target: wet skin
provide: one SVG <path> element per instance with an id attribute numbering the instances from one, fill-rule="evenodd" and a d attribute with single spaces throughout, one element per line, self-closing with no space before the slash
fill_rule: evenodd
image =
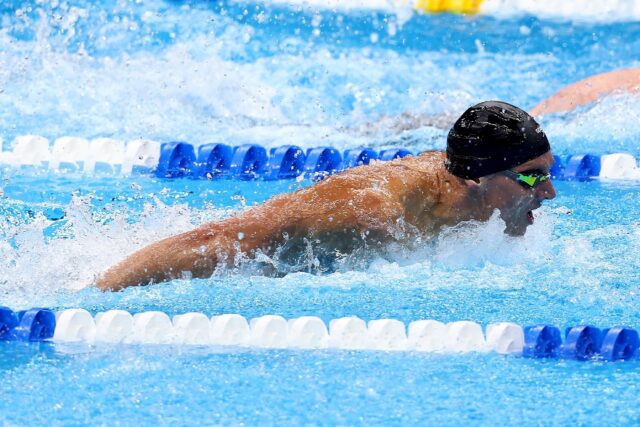
<path id="1" fill-rule="evenodd" d="M 156 283 L 180 277 L 187 271 L 193 277 L 209 277 L 218 268 L 233 265 L 239 255 L 255 257 L 258 252 L 271 256 L 284 250 L 285 256 L 300 253 L 311 242 L 320 242 L 327 251 L 350 252 L 362 247 L 381 247 L 393 242 L 409 247 L 424 236 L 433 236 L 442 228 L 470 220 L 487 221 L 497 208 L 506 225 L 505 233 L 522 236 L 532 221 L 529 212 L 538 208 L 544 200 L 556 197 L 552 182 L 547 181 L 533 189 L 524 188 L 512 178 L 498 173 L 475 180 L 465 180 L 448 173 L 444 167 L 445 153 L 433 151 L 416 156 L 349 169 L 296 192 L 277 196 L 260 205 L 223 221 L 206 224 L 191 231 L 159 241 L 136 252 L 104 273 L 96 282 L 101 290 L 119 290 L 128 286 Z M 548 172 L 553 164 L 553 155 L 549 152 L 512 169 L 517 172 L 536 170 Z"/>
<path id="2" fill-rule="evenodd" d="M 551 180 L 547 180 L 541 183 L 534 188 L 528 188 L 524 187 L 512 178 L 501 173 L 497 173 L 480 179 L 480 185 L 485 188 L 484 204 L 489 210 L 498 209 L 501 217 L 505 222 L 506 226 L 505 233 L 516 236 L 524 235 L 527 227 L 533 223 L 533 211 L 539 208 L 544 200 L 549 200 L 555 198 L 556 192 Z M 552 152 L 547 153 L 512 169 L 514 172 L 524 173 L 532 171 L 537 171 L 548 174 L 554 162 Z"/>
<path id="3" fill-rule="evenodd" d="M 576 107 L 594 102 L 600 98 L 612 93 L 637 93 L 640 89 L 640 68 L 633 68 L 613 71 L 592 76 L 565 87 L 552 96 L 546 99 L 532 109 L 531 114 L 536 116 L 574 110 Z"/>

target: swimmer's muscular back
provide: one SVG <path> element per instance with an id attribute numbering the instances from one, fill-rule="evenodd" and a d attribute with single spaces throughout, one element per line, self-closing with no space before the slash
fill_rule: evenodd
<path id="1" fill-rule="evenodd" d="M 454 197 L 447 189 L 449 175 L 443 169 L 444 152 L 425 152 L 419 156 L 372 164 L 350 169 L 296 192 L 277 196 L 260 205 L 224 221 L 206 224 L 192 231 L 162 240 L 138 251 L 107 271 L 97 282 L 98 288 L 117 290 L 130 286 L 164 281 L 179 277 L 185 272 L 190 272 L 192 277 L 209 277 L 217 265 L 231 265 L 238 251 L 252 256 L 257 249 L 269 254 L 283 241 L 284 237 L 326 236 L 332 233 L 373 233 L 385 240 L 394 240 L 398 226 L 407 226 L 419 233 L 428 232 L 440 227 L 448 213 L 440 203 L 441 198 Z"/>
<path id="2" fill-rule="evenodd" d="M 268 211 L 270 217 L 281 217 L 278 228 L 293 228 L 304 232 L 317 233 L 345 228 L 361 231 L 383 231 L 394 225 L 400 217 L 413 224 L 419 220 L 420 213 L 432 206 L 438 192 L 436 187 L 437 179 L 435 171 L 431 164 L 435 158 L 443 162 L 442 153 L 433 152 L 417 157 L 406 158 L 385 163 L 377 162 L 368 166 L 358 167 L 330 177 L 312 186 L 293 193 L 276 197 L 255 209 L 256 212 Z"/>

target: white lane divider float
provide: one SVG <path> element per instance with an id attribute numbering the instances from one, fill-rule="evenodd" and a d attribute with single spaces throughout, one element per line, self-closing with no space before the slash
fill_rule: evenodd
<path id="1" fill-rule="evenodd" d="M 329 341 L 332 348 L 352 349 L 356 350 L 370 348 L 366 324 L 363 320 L 356 317 L 345 317 L 338 319 L 332 319 L 329 324 L 329 331 L 330 336 Z"/>
<path id="2" fill-rule="evenodd" d="M 148 343 L 167 344 L 173 342 L 174 334 L 174 328 L 170 318 L 164 313 L 156 311 L 137 313 L 133 317 L 133 325 L 131 334 L 125 338 L 125 342 L 132 343 L 138 343 L 143 344 Z"/>
<path id="3" fill-rule="evenodd" d="M 96 326 L 93 318 L 88 311 L 81 309 L 69 309 L 57 314 L 57 322 L 53 338 L 54 340 L 65 341 L 88 341 L 94 339 L 96 330 Z"/>
<path id="4" fill-rule="evenodd" d="M 122 342 L 131 334 L 133 327 L 133 316 L 128 312 L 121 310 L 112 310 L 102 313 L 98 313 L 95 318 L 95 333 L 94 340 L 103 342 L 118 343 Z M 64 332 L 62 336 L 66 335 Z"/>
<path id="5" fill-rule="evenodd" d="M 243 316 L 232 314 L 214 316 L 210 319 L 202 313 L 189 313 L 175 316 L 171 320 L 165 313 L 154 311 L 140 313 L 133 315 L 123 310 L 113 310 L 97 314 L 94 319 L 85 309 L 68 309 L 57 314 L 57 322 L 53 340 L 71 342 L 77 341 L 143 344 L 213 345 L 270 348 L 327 349 L 438 352 L 479 352 L 494 351 L 504 354 L 518 354 L 522 352 L 524 341 L 523 329 L 514 323 L 498 323 L 487 326 L 487 339 L 480 325 L 469 321 L 460 321 L 447 324 L 432 320 L 412 321 L 407 329 L 404 323 L 394 319 L 377 319 L 367 323 L 356 317 L 348 317 L 330 320 L 328 329 L 319 317 L 307 316 L 288 320 L 276 315 L 267 315 L 247 321 Z"/>
<path id="6" fill-rule="evenodd" d="M 445 340 L 447 333 L 447 326 L 441 322 L 433 320 L 418 320 L 410 323 L 409 328 L 408 346 L 418 351 L 432 352 L 436 352 L 444 350 Z"/>
<path id="7" fill-rule="evenodd" d="M 313 316 L 306 316 L 295 319 L 288 320 L 288 336 L 291 347 L 310 349 L 319 348 L 326 348 L 328 345 L 329 335 L 325 324 L 320 318 Z"/>
<path id="8" fill-rule="evenodd" d="M 32 167 L 46 167 L 50 161 L 51 155 L 49 148 L 49 141 L 43 137 L 35 135 L 24 135 L 16 138 L 13 143 L 14 148 L 12 152 L 6 152 L 7 157 L 6 162 L 15 166 Z"/>
<path id="9" fill-rule="evenodd" d="M 212 317 L 210 325 L 210 340 L 211 344 L 235 346 L 244 346 L 249 344 L 251 337 L 251 332 L 247 320 L 243 317 L 237 314 L 227 314 Z"/>
<path id="10" fill-rule="evenodd" d="M 90 173 L 97 173 L 114 174 L 119 172 L 123 163 L 125 156 L 125 145 L 124 141 L 117 140 L 109 138 L 98 138 L 91 141 L 89 145 L 88 155 L 85 164 L 84 171 Z"/>
<path id="11" fill-rule="evenodd" d="M 448 323 L 445 338 L 445 349 L 454 352 L 467 352 L 481 350 L 486 348 L 486 345 L 483 332 L 481 326 L 475 322 L 465 321 L 457 321 L 457 322 Z"/>
<path id="12" fill-rule="evenodd" d="M 150 140 L 138 139 L 129 142 L 126 147 L 122 168 L 122 173 L 126 175 L 134 173 L 148 173 L 156 169 L 160 159 L 161 148 L 161 144 L 158 142 Z"/>
<path id="13" fill-rule="evenodd" d="M 86 139 L 72 136 L 64 136 L 56 139 L 51 146 L 49 139 L 36 135 L 23 135 L 15 138 L 13 142 L 13 151 L 0 151 L 0 162 L 16 167 L 33 167 L 47 169 L 56 172 L 76 172 L 114 174 L 149 173 L 157 167 L 160 157 L 161 142 L 141 139 L 131 141 L 126 144 L 122 141 L 110 138 L 97 138 L 90 141 Z"/>
<path id="14" fill-rule="evenodd" d="M 369 341 L 371 345 L 371 348 L 379 350 L 407 350 L 407 340 L 404 323 L 394 319 L 379 319 L 369 321 L 368 328 Z"/>
<path id="15" fill-rule="evenodd" d="M 178 315 L 173 317 L 173 324 L 174 342 L 184 344 L 205 345 L 210 343 L 210 336 L 211 322 L 208 317 L 201 313 L 186 313 L 188 314 Z"/>
<path id="16" fill-rule="evenodd" d="M 524 336 L 523 329 L 517 324 L 505 322 L 487 325 L 487 336 L 486 338 L 488 347 L 499 353 L 504 354 L 512 353 L 522 351 L 524 344 Z"/>
<path id="17" fill-rule="evenodd" d="M 288 326 L 286 321 L 283 317 L 274 315 L 266 315 L 261 317 L 253 319 L 249 322 L 251 331 L 251 344 L 254 346 L 268 348 L 286 348 L 288 343 Z"/>
<path id="18" fill-rule="evenodd" d="M 611 180 L 640 180 L 640 170 L 637 165 L 635 157 L 629 154 L 619 153 L 614 154 L 601 156 L 601 165 L 600 178 Z"/>
<path id="19" fill-rule="evenodd" d="M 56 139 L 53 145 L 51 155 L 51 159 L 49 164 L 49 168 L 54 171 L 68 171 L 73 172 L 83 170 L 85 163 L 89 157 L 89 141 L 83 138 L 73 137 L 61 137 Z"/>

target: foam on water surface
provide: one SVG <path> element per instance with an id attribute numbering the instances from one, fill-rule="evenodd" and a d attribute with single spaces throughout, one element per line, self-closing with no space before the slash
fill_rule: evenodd
<path id="1" fill-rule="evenodd" d="M 0 135 L 5 150 L 15 148 L 18 135 L 40 135 L 52 141 L 59 137 L 173 140 L 201 143 L 258 143 L 268 148 L 293 143 L 305 148 L 326 144 L 338 148 L 397 145 L 416 151 L 444 147 L 448 127 L 470 103 L 497 98 L 530 108 L 565 85 L 595 73 L 639 65 L 635 54 L 639 49 L 636 1 L 590 3 L 509 1 L 484 3 L 499 7 L 474 17 L 420 14 L 403 2 L 306 2 L 76 1 L 4 1 L 0 3 Z M 393 321 L 373 326 L 389 350 L 406 341 L 432 349 L 450 324 L 465 318 L 484 326 L 497 322 L 640 326 L 637 285 L 640 281 L 640 187 L 634 182 L 557 182 L 558 198 L 536 213 L 536 222 L 523 238 L 508 238 L 498 215 L 485 224 L 465 223 L 409 250 L 392 246 L 383 254 L 361 254 L 324 273 L 296 271 L 277 278 L 259 274 L 262 263 L 281 261 L 264 257 L 202 279 L 180 279 L 164 284 L 104 294 L 91 285 L 95 275 L 141 246 L 208 221 L 226 218 L 277 193 L 294 191 L 305 182 L 166 181 L 140 177 L 87 178 L 73 173 L 63 176 L 3 168 L 0 186 L 0 304 L 16 309 L 40 305 L 60 309 L 81 307 L 93 314 L 121 309 L 131 312 L 202 313 L 228 334 L 215 336 L 220 344 L 248 343 L 252 338 L 247 319 L 270 315 L 308 320 L 291 328 L 324 336 L 316 317 L 357 348 L 366 321 L 392 318 L 408 325 L 419 319 L 435 319 L 436 324 L 415 324 L 406 337 Z M 209 420 L 213 423 L 341 424 L 410 422 L 512 424 L 514 413 L 535 425 L 541 415 L 562 424 L 632 423 L 637 420 L 636 365 L 595 363 L 590 366 L 478 354 L 447 357 L 393 352 L 355 354 L 348 350 L 277 350 L 265 348 L 224 352 L 211 348 L 118 344 L 135 324 L 129 313 L 96 318 L 96 334 L 103 334 L 101 344 L 0 345 L 0 410 L 11 424 L 44 424 L 54 419 L 64 424 L 111 423 L 118 415 L 139 424 Z M 571 113 L 540 118 L 556 153 L 640 153 L 637 96 L 615 94 Z M 504 352 L 521 337 L 504 323 L 486 337 Z M 202 316 L 173 319 L 183 333 L 192 323 L 205 330 Z M 138 318 L 137 325 L 168 325 L 166 317 Z M 456 334 L 473 336 L 474 326 L 457 325 Z M 283 326 L 276 321 L 260 326 L 268 332 Z M 358 316 L 363 323 L 328 321 Z M 182 340 L 197 343 L 202 337 L 183 335 Z M 312 265 L 317 252 L 312 246 L 307 254 Z M 243 318 L 218 316 L 226 313 L 241 313 Z M 151 336 L 136 336 L 136 341 L 157 340 Z"/>
<path id="2" fill-rule="evenodd" d="M 77 2 L 4 4 L 0 59 L 0 122 L 6 147 L 13 144 L 12 135 L 38 134 L 53 139 L 63 135 L 77 135 L 90 140 L 104 136 L 122 140 L 141 138 L 185 139 L 197 145 L 210 142 L 259 143 L 268 148 L 290 143 L 306 148 L 323 144 L 339 147 L 401 145 L 417 151 L 444 147 L 448 126 L 471 102 L 498 97 L 528 107 L 571 81 L 609 68 L 638 65 L 626 54 L 638 38 L 635 23 L 620 24 L 615 31 L 599 23 L 576 22 L 569 31 L 565 25 L 533 18 L 506 18 L 499 22 L 504 34 L 492 33 L 493 18 L 411 14 L 403 17 L 374 5 L 345 12 L 250 3 L 112 2 L 107 13 L 103 4 Z M 96 274 L 141 246 L 209 220 L 221 219 L 241 209 L 240 199 L 260 202 L 273 193 L 264 187 L 224 190 L 226 203 L 206 206 L 199 202 L 219 196 L 203 187 L 165 190 L 156 182 L 149 191 L 127 189 L 138 183 L 127 181 L 110 191 L 81 192 L 72 200 L 68 196 L 91 182 L 43 175 L 42 182 L 26 183 L 13 171 L 6 171 L 4 189 L 8 221 L 2 224 L 2 287 L 9 304 L 22 307 L 37 303 L 64 307 L 83 300 L 90 305 L 129 303 L 145 307 L 150 296 L 170 312 L 191 302 L 213 310 L 217 303 L 248 308 L 252 292 L 266 293 L 270 288 L 300 292 L 309 305 L 324 288 L 374 298 L 371 314 L 393 299 L 389 288 L 415 294 L 457 289 L 456 297 L 468 302 L 463 292 L 516 292 L 522 297 L 531 286 L 552 299 L 558 282 L 576 291 L 570 300 L 608 298 L 614 306 L 628 307 L 627 302 L 608 297 L 624 291 L 611 290 L 612 282 L 631 283 L 636 276 L 632 254 L 637 246 L 637 224 L 629 219 L 638 193 L 633 185 L 625 190 L 600 184 L 598 197 L 586 190 L 597 217 L 588 221 L 586 210 L 577 217 L 569 213 L 580 209 L 579 196 L 563 195 L 549 208 L 544 208 L 524 239 L 511 239 L 500 233 L 504 225 L 497 216 L 486 224 L 463 224 L 410 252 L 396 247 L 361 264 L 349 258 L 337 271 L 323 275 L 292 273 L 282 278 L 262 277 L 254 264 L 204 281 L 177 281 L 176 286 L 136 289 L 105 298 L 89 286 Z M 573 113 L 541 118 L 557 154 L 592 151 L 640 153 L 636 139 L 640 124 L 628 119 L 637 113 L 637 96 L 613 95 Z M 242 290 L 244 300 L 237 302 L 209 290 L 210 285 Z M 420 308 L 399 309 L 401 318 L 408 321 Z M 172 293 L 206 296 L 204 303 L 194 296 L 181 303 Z M 626 242 L 626 251 L 606 237 L 612 232 Z M 295 312 L 286 297 L 280 307 Z M 610 199 L 623 200 L 619 209 L 611 205 Z M 368 319 L 367 308 L 352 308 Z M 490 314 L 467 309 L 482 319 Z M 110 197 L 120 206 L 104 207 Z M 303 303 L 303 314 L 317 315 Z M 584 191 L 567 183 L 567 192 Z M 286 183 L 278 192 L 297 188 Z M 353 30 L 350 36 L 343 31 L 348 24 Z M 263 257 L 260 262 L 279 262 Z"/>
<path id="3" fill-rule="evenodd" d="M 634 23 L 621 24 L 613 36 L 611 28 L 597 23 L 577 23 L 569 30 L 566 25 L 521 17 L 494 24 L 513 29 L 508 37 L 483 25 L 494 23 L 491 17 L 470 19 L 457 16 L 412 14 L 402 21 L 394 10 L 378 10 L 375 4 L 349 12 L 334 12 L 335 7 L 319 10 L 245 2 L 197 3 L 185 1 L 108 2 L 109 12 L 102 5 L 78 0 L 71 2 L 8 3 L 2 13 L 0 64 L 0 122 L 7 144 L 17 135 L 36 134 L 51 138 L 67 135 L 124 139 L 149 138 L 165 141 L 185 139 L 197 144 L 213 142 L 255 142 L 270 147 L 292 142 L 306 149 L 319 143 L 349 148 L 364 144 L 378 146 L 400 143 L 414 149 L 443 148 L 447 127 L 467 106 L 485 99 L 502 99 L 529 108 L 573 80 L 613 68 L 638 66 L 626 53 L 637 48 L 638 28 Z M 637 133 L 639 124 L 625 120 L 638 109 L 635 100 L 616 100 L 570 117 L 545 121 L 559 153 L 577 152 L 576 133 L 570 130 L 586 124 L 580 135 L 587 135 L 589 149 L 595 148 L 609 136 L 608 152 L 627 151 L 639 155 L 640 150 L 631 135 Z M 604 55 L 614 55 L 610 62 L 603 62 Z"/>

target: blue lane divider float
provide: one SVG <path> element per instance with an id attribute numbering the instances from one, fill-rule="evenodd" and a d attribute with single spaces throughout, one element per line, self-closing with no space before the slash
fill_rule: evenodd
<path id="1" fill-rule="evenodd" d="M 0 307 L 0 340 L 9 341 L 41 341 L 52 338 L 54 334 L 56 323 L 55 314 L 50 310 L 42 308 L 34 308 L 24 311 L 20 311 L 15 313 L 6 307 Z"/>
<path id="2" fill-rule="evenodd" d="M 9 340 L 12 332 L 18 324 L 18 319 L 15 313 L 11 310 L 9 308 L 0 306 L 0 340 Z"/>
<path id="3" fill-rule="evenodd" d="M 370 148 L 362 148 L 360 149 L 349 149 L 345 150 L 343 160 L 345 168 L 350 168 L 362 165 L 368 165 L 372 160 L 376 160 L 378 157 L 378 153 L 374 150 Z"/>
<path id="4" fill-rule="evenodd" d="M 272 148 L 269 153 L 269 157 L 265 179 L 271 180 L 295 178 L 304 172 L 305 163 L 306 159 L 306 155 L 300 147 L 292 145 L 286 145 L 276 148 Z"/>
<path id="5" fill-rule="evenodd" d="M 569 180 L 585 181 L 599 176 L 601 169 L 601 157 L 590 154 L 585 154 L 583 155 L 577 155 L 567 156 L 565 163 L 561 167 L 564 173 L 560 179 Z"/>
<path id="6" fill-rule="evenodd" d="M 312 178 L 316 178 L 328 175 L 336 172 L 342 169 L 342 156 L 339 151 L 331 147 L 318 147 L 307 150 L 304 169 Z"/>
<path id="7" fill-rule="evenodd" d="M 206 144 L 199 147 L 196 168 L 193 175 L 199 178 L 204 177 L 211 178 L 220 177 L 227 173 L 230 167 L 234 152 L 233 148 L 225 144 Z"/>
<path id="8" fill-rule="evenodd" d="M 158 164 L 155 172 L 156 176 L 164 178 L 175 178 L 186 177 L 211 179 L 224 177 L 233 179 L 248 180 L 262 178 L 267 180 L 288 179 L 295 178 L 304 173 L 308 174 L 311 178 L 321 178 L 344 169 L 368 164 L 373 160 L 379 159 L 386 161 L 413 155 L 412 151 L 402 148 L 385 149 L 379 153 L 370 148 L 347 149 L 342 155 L 337 149 L 330 147 L 318 147 L 310 149 L 305 153 L 299 146 L 287 145 L 270 149 L 268 154 L 264 147 L 254 144 L 247 144 L 236 147 L 218 143 L 201 145 L 196 152 L 193 146 L 185 142 L 175 141 L 161 144 Z"/>
<path id="9" fill-rule="evenodd" d="M 235 148 L 229 169 L 230 176 L 236 179 L 247 180 L 256 179 L 263 176 L 267 163 L 267 154 L 265 148 L 261 146 L 253 144 L 246 144 Z"/>
<path id="10" fill-rule="evenodd" d="M 605 360 L 627 360 L 633 357 L 638 357 L 638 350 L 640 346 L 640 340 L 637 331 L 631 328 L 618 326 L 603 331 L 600 347 L 600 353 Z"/>
<path id="11" fill-rule="evenodd" d="M 162 144 L 161 148 L 159 161 L 155 172 L 156 176 L 166 178 L 176 178 L 188 176 L 196 171 L 195 162 L 195 151 L 193 145 L 183 142 L 171 142 Z"/>
<path id="12" fill-rule="evenodd" d="M 224 144 L 207 144 L 200 147 L 196 162 L 193 148 L 183 142 L 162 143 L 160 159 L 156 172 L 157 176 L 171 178 L 187 176 L 212 178 L 223 177 L 245 180 L 262 178 L 267 180 L 290 179 L 305 173 L 312 178 L 318 179 L 345 169 L 368 164 L 374 160 L 388 161 L 413 155 L 412 151 L 402 148 L 390 148 L 378 152 L 368 147 L 348 149 L 341 153 L 333 147 L 320 147 L 308 149 L 306 153 L 298 146 L 287 145 L 270 149 L 267 156 L 265 149 L 258 145 L 244 145 L 233 148 Z M 586 181 L 599 177 L 619 179 L 620 165 L 629 170 L 631 179 L 640 178 L 640 173 L 632 156 L 619 154 L 603 156 L 591 154 L 580 154 L 563 157 L 554 155 L 555 162 L 551 170 L 552 177 L 557 180 Z M 603 159 L 609 157 L 609 164 L 603 169 Z"/>
<path id="13" fill-rule="evenodd" d="M 637 331 L 631 328 L 620 326 L 602 330 L 590 325 L 583 325 L 567 328 L 565 332 L 565 339 L 563 344 L 559 329 L 551 325 L 542 324 L 525 328 L 525 342 L 523 350 L 523 356 L 533 358 L 554 358 L 558 357 L 577 360 L 600 359 L 611 361 L 635 359 L 640 359 L 640 342 Z"/>
<path id="14" fill-rule="evenodd" d="M 562 357 L 569 359 L 584 360 L 592 358 L 598 353 L 600 346 L 600 340 L 601 332 L 597 327 L 586 325 L 567 328 L 565 335 L 565 342 L 562 348 Z"/>
<path id="15" fill-rule="evenodd" d="M 390 149 L 386 149 L 381 151 L 379 155 L 379 160 L 385 161 L 389 161 L 397 158 L 401 158 L 413 155 L 411 151 L 403 148 L 394 148 Z"/>
<path id="16" fill-rule="evenodd" d="M 559 329 L 550 325 L 537 325 L 533 326 L 524 327 L 524 333 L 525 341 L 523 349 L 523 356 L 533 358 L 550 358 L 557 357 L 559 348 L 562 343 Z"/>
<path id="17" fill-rule="evenodd" d="M 551 169 L 550 173 L 553 179 L 559 180 L 578 181 L 587 181 L 599 177 L 601 172 L 601 156 L 589 154 L 582 154 L 578 155 L 570 155 L 563 159 L 560 156 L 554 155 L 554 164 Z"/>
<path id="18" fill-rule="evenodd" d="M 346 149 L 342 156 L 339 151 L 331 147 L 321 147 L 310 149 L 305 153 L 300 147 L 289 145 L 273 148 L 268 153 L 264 147 L 254 144 L 247 144 L 232 148 L 224 144 L 206 144 L 200 147 L 196 158 L 195 149 L 191 144 L 176 141 L 162 144 L 156 173 L 157 177 L 174 178 L 189 176 L 197 178 L 205 177 L 209 178 L 226 177 L 243 180 L 249 180 L 261 178 L 270 180 L 295 178 L 305 171 L 314 177 L 325 176 L 345 169 L 368 164 L 374 160 L 387 161 L 412 155 L 411 151 L 401 148 L 386 149 L 379 153 L 370 148 Z M 554 155 L 555 162 L 551 172 L 552 178 L 560 180 L 584 181 L 599 177 L 601 170 L 601 157 L 590 154 L 568 156 L 564 159 Z"/>

